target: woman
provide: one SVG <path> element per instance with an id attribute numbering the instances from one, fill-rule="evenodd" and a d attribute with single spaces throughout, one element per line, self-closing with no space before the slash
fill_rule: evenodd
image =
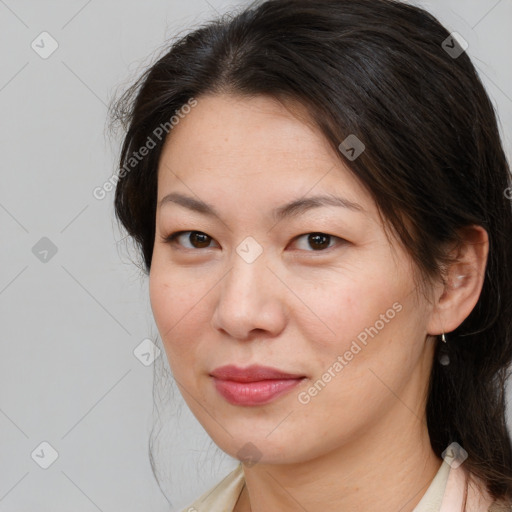
<path id="1" fill-rule="evenodd" d="M 176 42 L 119 101 L 113 115 L 128 126 L 122 149 L 115 202 L 117 216 L 139 246 L 149 278 L 152 309 L 173 376 L 191 410 L 220 449 L 240 461 L 239 467 L 185 510 L 246 512 L 307 510 L 408 511 L 510 510 L 512 495 L 512 450 L 506 424 L 504 388 L 512 353 L 511 205 L 506 192 L 512 185 L 492 106 L 461 42 L 423 9 L 389 0 L 267 0 L 224 20 L 212 22 Z"/>

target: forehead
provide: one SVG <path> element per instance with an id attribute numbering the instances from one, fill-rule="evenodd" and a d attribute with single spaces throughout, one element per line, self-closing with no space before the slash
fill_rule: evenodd
<path id="1" fill-rule="evenodd" d="M 250 188 L 253 196 L 276 197 L 277 202 L 303 195 L 324 192 L 337 193 L 364 206 L 365 211 L 376 211 L 369 194 L 345 165 L 342 157 L 334 152 L 331 145 L 308 118 L 305 108 L 298 104 L 284 105 L 275 99 L 267 96 L 258 96 L 249 98 L 229 95 L 209 95 L 197 97 L 197 105 L 174 126 L 166 140 L 159 162 L 159 200 L 173 188 L 184 190 L 189 186 L 198 191 L 203 190 L 205 185 L 223 188 L 227 192 L 234 187 Z"/>
<path id="2" fill-rule="evenodd" d="M 258 96 L 249 98 L 227 95 L 209 95 L 198 98 L 198 103 L 171 131 L 167 139 L 164 150 L 179 152 L 180 159 L 186 156 L 195 160 L 215 156 L 216 159 L 227 158 L 234 154 L 242 160 L 245 154 L 248 159 L 276 156 L 292 159 L 305 158 L 322 158 L 327 150 L 326 142 L 320 134 L 304 121 L 297 118 L 282 104 L 273 98 L 266 96 Z"/>

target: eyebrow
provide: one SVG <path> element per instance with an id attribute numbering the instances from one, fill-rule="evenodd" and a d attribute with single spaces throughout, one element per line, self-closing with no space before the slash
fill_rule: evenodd
<path id="1" fill-rule="evenodd" d="M 355 211 L 363 212 L 364 210 L 361 205 L 345 198 L 333 195 L 317 195 L 304 198 L 300 198 L 274 209 L 271 213 L 275 220 L 280 221 L 286 218 L 295 217 L 315 208 L 327 206 L 343 207 Z M 222 220 L 220 215 L 213 206 L 201 200 L 177 192 L 173 192 L 162 198 L 159 204 L 159 207 L 169 203 L 177 204 L 190 210 Z"/>

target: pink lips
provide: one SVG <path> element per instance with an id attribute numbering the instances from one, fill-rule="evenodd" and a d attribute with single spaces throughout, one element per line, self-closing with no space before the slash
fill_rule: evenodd
<path id="1" fill-rule="evenodd" d="M 236 405 L 262 405 L 270 402 L 294 387 L 303 380 L 304 376 L 284 372 L 273 368 L 256 365 L 250 366 L 244 369 L 231 365 L 227 365 L 216 369 L 209 374 L 214 378 L 214 383 L 218 392 L 230 403 Z"/>

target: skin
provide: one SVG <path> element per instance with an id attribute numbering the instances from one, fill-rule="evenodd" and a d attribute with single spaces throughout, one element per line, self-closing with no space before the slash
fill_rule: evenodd
<path id="1" fill-rule="evenodd" d="M 446 281 L 432 284 L 429 297 L 420 294 L 414 280 L 415 266 L 396 238 L 388 240 L 374 201 L 315 127 L 270 97 L 241 98 L 228 95 L 199 96 L 197 106 L 171 131 L 159 161 L 155 243 L 150 275 L 150 296 L 153 313 L 172 371 L 187 404 L 216 444 L 229 455 L 241 459 L 240 451 L 249 441 L 259 449 L 257 464 L 243 464 L 246 485 L 235 508 L 237 512 L 320 510 L 412 512 L 443 462 L 432 451 L 425 419 L 425 403 L 435 341 L 434 336 L 455 329 L 475 306 L 482 286 L 488 248 L 486 231 L 476 226 L 467 230 L 467 243 L 459 253 L 460 261 L 447 270 Z M 269 404 L 253 407 L 229 404 L 216 390 L 208 372 L 227 363 L 243 367 L 256 363 L 307 376 L 301 384 Z M 308 404 L 299 403 L 298 394 L 308 390 L 366 328 L 372 326 L 397 302 L 402 307 L 337 374 Z M 364 211 L 324 205 L 276 223 L 270 211 L 292 200 L 319 194 L 334 194 L 358 203 Z M 162 198 L 175 191 L 209 203 L 219 212 L 222 221 L 169 201 L 160 206 Z M 255 239 L 264 252 L 249 264 L 235 250 L 248 235 Z M 198 231 L 209 236 L 196 240 L 187 233 L 170 244 L 164 237 L 178 231 Z M 331 234 L 322 250 L 308 239 L 307 233 Z"/>

